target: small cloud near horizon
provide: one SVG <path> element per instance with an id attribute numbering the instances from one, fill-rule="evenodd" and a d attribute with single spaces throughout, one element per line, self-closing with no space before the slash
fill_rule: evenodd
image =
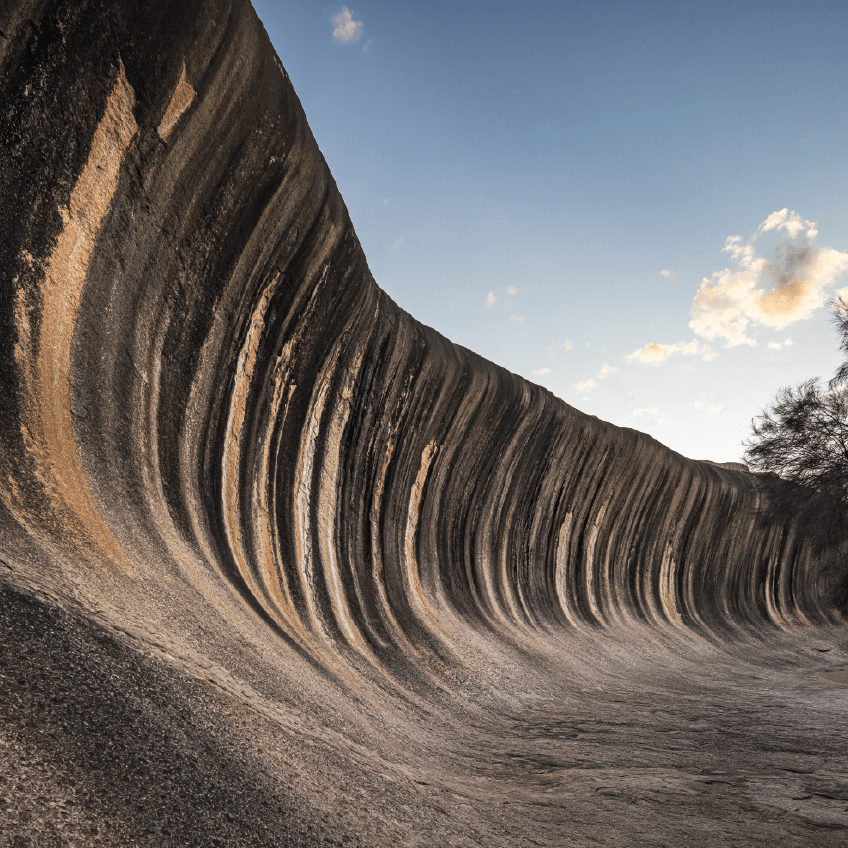
<path id="1" fill-rule="evenodd" d="M 665 269 L 660 272 L 660 275 L 673 280 L 677 280 L 680 274 L 674 269 L 668 268 L 670 269 Z"/>
<path id="2" fill-rule="evenodd" d="M 332 17 L 331 21 L 334 27 L 333 34 L 333 40 L 340 44 L 353 44 L 358 42 L 362 35 L 364 28 L 364 22 L 355 20 L 352 13 L 347 6 L 343 6 L 341 10 L 336 15 Z"/>
<path id="3" fill-rule="evenodd" d="M 537 370 L 533 370 L 532 373 L 538 375 L 546 375 L 551 373 L 551 369 L 547 367 L 542 368 Z"/>
<path id="4" fill-rule="evenodd" d="M 611 373 L 619 371 L 619 369 L 604 363 L 601 370 L 598 375 L 598 378 L 602 380 L 606 379 L 609 375 Z"/>
<path id="5" fill-rule="evenodd" d="M 567 351 L 573 350 L 574 346 L 571 341 L 566 341 L 560 346 L 562 347 Z"/>
<path id="6" fill-rule="evenodd" d="M 498 301 L 493 291 L 490 291 L 487 296 L 486 301 L 486 305 L 489 307 L 493 306 Z"/>
<path id="7" fill-rule="evenodd" d="M 779 350 L 785 346 L 787 347 L 792 346 L 793 343 L 791 337 L 789 337 L 782 342 L 775 342 L 773 341 L 768 343 L 768 349 L 773 350 Z"/>
<path id="8" fill-rule="evenodd" d="M 510 286 L 507 291 L 508 296 L 516 296 L 524 290 L 518 288 L 514 286 Z"/>
<path id="9" fill-rule="evenodd" d="M 704 402 L 699 400 L 700 401 L 695 401 L 692 405 L 694 408 L 700 411 L 706 411 L 707 414 L 712 415 L 718 414 L 724 411 L 723 405 L 717 405 L 705 410 L 705 406 Z"/>
<path id="10" fill-rule="evenodd" d="M 598 385 L 596 381 L 592 378 L 576 383 L 576 388 L 582 392 L 588 392 Z"/>
<path id="11" fill-rule="evenodd" d="M 666 344 L 650 343 L 626 356 L 627 361 L 636 361 L 642 364 L 658 365 L 666 360 L 675 353 L 679 353 L 685 356 L 700 356 L 703 361 L 710 361 L 717 356 L 709 346 L 694 340 L 690 342 L 681 342 L 674 344 Z"/>

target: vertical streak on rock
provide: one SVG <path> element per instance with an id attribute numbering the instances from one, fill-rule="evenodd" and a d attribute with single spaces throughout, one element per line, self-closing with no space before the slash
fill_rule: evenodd
<path id="1" fill-rule="evenodd" d="M 223 521 L 231 552 L 240 574 L 253 595 L 260 601 L 263 594 L 256 581 L 249 555 L 246 551 L 242 536 L 241 468 L 242 454 L 241 448 L 249 393 L 256 365 L 257 354 L 265 327 L 265 315 L 279 281 L 279 273 L 263 292 L 251 318 L 246 337 L 238 358 L 230 403 L 222 461 L 222 479 Z M 254 515 L 255 520 L 266 523 L 270 521 L 270 515 Z"/>
<path id="2" fill-rule="evenodd" d="M 185 63 L 183 63 L 181 75 L 168 106 L 157 129 L 158 134 L 162 139 L 166 140 L 182 115 L 194 100 L 195 90 L 187 81 Z"/>
<path id="3" fill-rule="evenodd" d="M 559 531 L 557 539 L 555 584 L 559 605 L 569 623 L 577 629 L 581 629 L 579 612 L 574 605 L 571 591 L 571 582 L 569 572 L 569 549 L 573 519 L 573 515 L 570 510 L 566 515 Z"/>
<path id="4" fill-rule="evenodd" d="M 586 590 L 588 602 L 592 613 L 600 624 L 605 622 L 597 601 L 597 587 L 595 555 L 597 540 L 608 504 L 608 500 L 601 507 L 591 526 L 586 553 Z"/>
<path id="5" fill-rule="evenodd" d="M 676 565 L 670 540 L 666 546 L 661 565 L 659 585 L 660 589 L 660 598 L 663 612 L 668 620 L 677 624 L 682 624 L 682 619 L 677 604 L 675 582 Z"/>
<path id="6" fill-rule="evenodd" d="M 285 569 L 281 567 L 281 555 L 276 532 L 277 524 L 274 513 L 276 498 L 276 464 L 272 459 L 276 426 L 283 427 L 288 411 L 289 404 L 297 387 L 290 382 L 290 371 L 287 366 L 290 356 L 291 344 L 287 343 L 275 365 L 274 388 L 269 415 L 270 425 L 263 429 L 259 452 L 261 476 L 257 476 L 254 485 L 254 496 L 258 514 L 267 516 L 267 523 L 252 528 L 256 544 L 255 548 L 266 590 L 288 621 L 294 626 L 297 617 L 292 602 Z"/>
<path id="7" fill-rule="evenodd" d="M 37 351 L 27 351 L 27 358 L 32 365 L 23 369 L 23 380 L 28 416 L 23 429 L 24 440 L 35 466 L 35 474 L 45 493 L 63 513 L 64 530 L 74 536 L 96 541 L 100 547 L 122 561 L 116 542 L 103 523 L 84 475 L 75 442 L 71 405 L 71 344 L 89 264 L 97 237 L 117 189 L 124 156 L 137 130 L 134 114 L 135 95 L 119 59 L 118 77 L 108 98 L 105 112 L 94 133 L 87 161 L 73 189 L 68 208 L 59 208 L 64 226 L 45 267 L 41 329 Z M 19 339 L 22 344 L 29 338 L 27 315 L 22 307 L 16 315 Z"/>
<path id="8" fill-rule="evenodd" d="M 438 445 L 431 441 L 423 450 L 419 469 L 411 491 L 407 514 L 407 521 L 405 533 L 405 548 L 406 560 L 403 572 L 406 579 L 407 595 L 410 604 L 422 620 L 426 617 L 431 617 L 429 606 L 425 598 L 420 581 L 416 547 L 416 539 L 423 491 L 432 461 L 438 451 Z"/>
<path id="9" fill-rule="evenodd" d="M 317 501 L 318 549 L 325 585 L 329 594 L 329 602 L 337 625 L 346 638 L 348 644 L 364 655 L 370 656 L 371 652 L 363 640 L 350 609 L 340 574 L 341 565 L 337 555 L 340 548 L 336 540 L 337 522 L 344 526 L 344 515 L 339 514 L 338 501 L 342 447 L 342 439 L 349 418 L 354 385 L 360 369 L 367 345 L 365 339 L 360 341 L 352 362 L 344 362 L 341 386 L 336 389 L 337 399 L 331 410 L 319 474 L 319 488 Z M 337 349 L 330 357 L 331 365 L 326 371 L 325 385 L 329 386 L 341 356 L 345 334 L 336 344 Z M 322 409 L 316 409 L 316 420 L 320 420 Z"/>
<path id="10" fill-rule="evenodd" d="M 315 606 L 313 535 L 311 510 L 313 505 L 313 495 L 312 490 L 315 460 L 320 432 L 320 421 L 327 398 L 330 384 L 325 380 L 319 382 L 310 401 L 310 406 L 300 443 L 300 449 L 294 483 L 294 512 L 295 542 L 298 570 L 301 580 L 303 593 L 311 614 L 312 621 L 304 624 L 313 629 L 322 630 L 320 626 L 320 617 Z"/>
<path id="11" fill-rule="evenodd" d="M 340 366 L 348 368 L 341 394 L 347 393 L 346 409 L 340 413 L 334 402 L 329 412 L 331 419 L 327 433 L 322 425 L 329 399 L 336 400 L 333 391 L 333 381 L 343 353 L 346 336 L 344 331 L 337 340 L 318 375 L 302 436 L 300 452 L 295 480 L 295 541 L 303 591 L 310 613 L 311 625 L 331 638 L 330 631 L 322 609 L 317 571 L 320 570 L 335 622 L 348 643 L 364 655 L 370 653 L 352 619 L 338 571 L 335 536 L 336 506 L 342 431 L 347 419 L 351 389 L 365 350 L 363 345 L 352 368 L 348 362 Z"/>

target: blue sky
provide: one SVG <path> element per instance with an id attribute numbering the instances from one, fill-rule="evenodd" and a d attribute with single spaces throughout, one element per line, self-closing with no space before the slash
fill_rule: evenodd
<path id="1" fill-rule="evenodd" d="M 739 460 L 751 421 L 781 387 L 813 376 L 830 377 L 840 359 L 826 303 L 848 283 L 848 59 L 848 5 L 844 2 L 523 2 L 360 2 L 332 5 L 301 0 L 262 0 L 254 4 L 305 108 L 310 125 L 342 193 L 376 281 L 402 308 L 456 342 L 547 388 L 572 406 L 617 424 L 643 430 L 687 456 L 724 461 Z"/>

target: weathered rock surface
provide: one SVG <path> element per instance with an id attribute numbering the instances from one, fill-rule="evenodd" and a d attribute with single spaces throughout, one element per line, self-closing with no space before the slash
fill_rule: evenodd
<path id="1" fill-rule="evenodd" d="M 0 678 L 0 841 L 10 845 L 842 845 L 848 829 L 848 639 L 833 593 L 845 570 L 838 551 L 814 553 L 801 526 L 757 519 L 757 476 L 680 457 L 645 435 L 591 418 L 414 321 L 377 288 L 340 197 L 282 65 L 247 0 L 13 0 L 0 7 Z"/>

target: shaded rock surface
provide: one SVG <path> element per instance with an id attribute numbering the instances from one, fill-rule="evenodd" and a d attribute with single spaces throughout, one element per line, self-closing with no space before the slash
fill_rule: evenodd
<path id="1" fill-rule="evenodd" d="M 681 457 L 644 434 L 600 422 L 417 323 L 379 290 L 287 76 L 250 4 L 236 0 L 13 1 L 0 8 L 0 589 L 1 839 L 12 845 L 477 845 L 844 844 L 848 823 L 846 630 L 832 599 L 844 572 L 844 551 L 813 551 L 801 525 L 763 518 L 756 474 Z"/>

